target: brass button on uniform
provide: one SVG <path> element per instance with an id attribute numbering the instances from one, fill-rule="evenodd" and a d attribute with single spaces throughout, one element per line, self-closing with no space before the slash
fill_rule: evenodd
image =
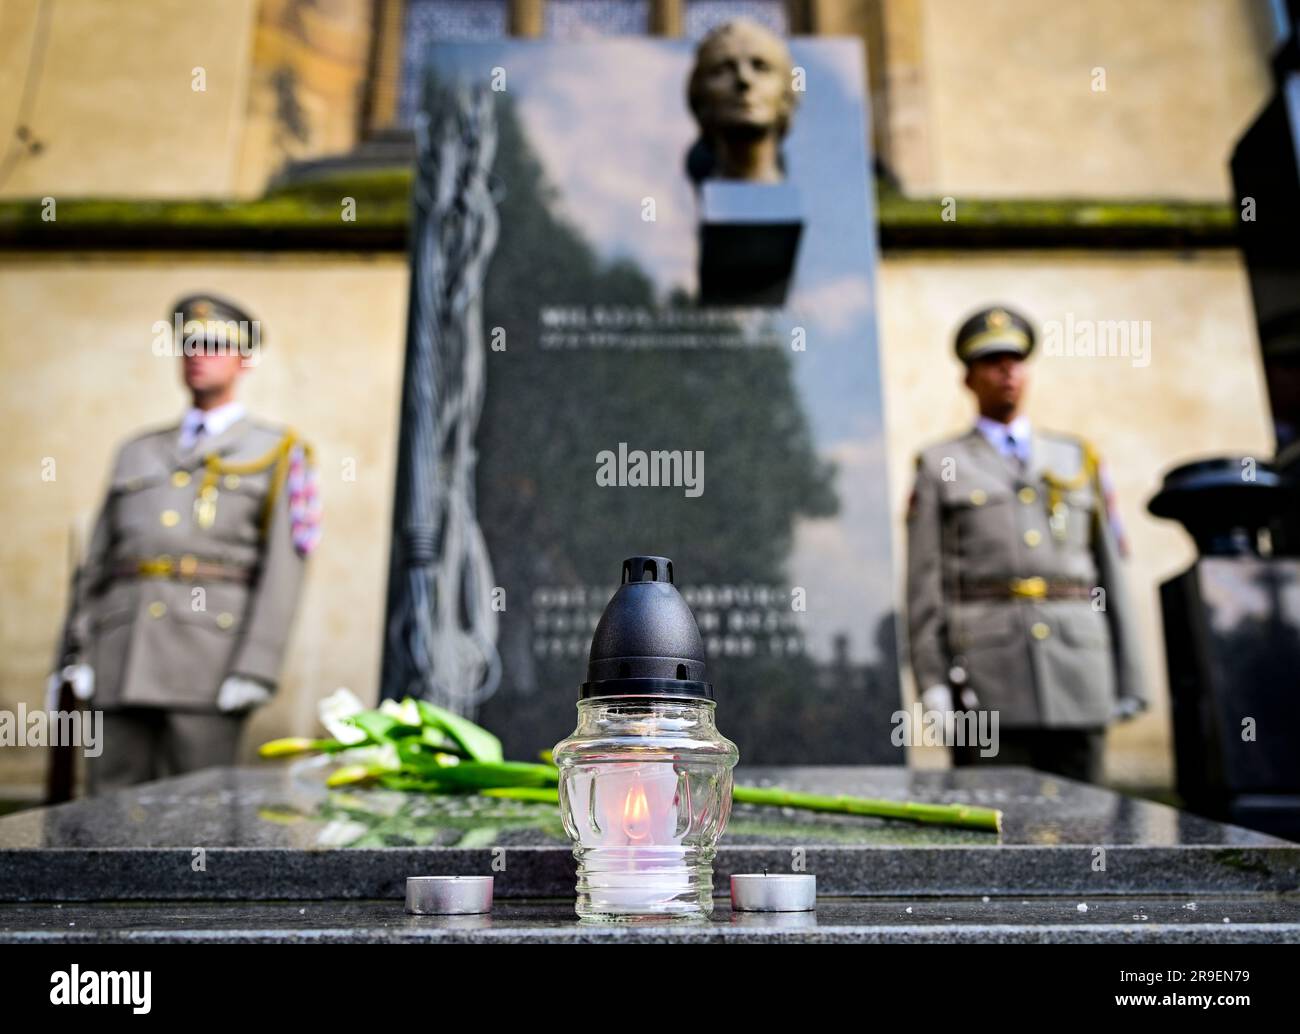
<path id="1" fill-rule="evenodd" d="M 1051 634 L 1051 630 L 1048 625 L 1042 622 L 1036 622 L 1031 627 L 1030 631 L 1034 638 L 1041 641 L 1047 639 Z"/>
<path id="2" fill-rule="evenodd" d="M 173 486 L 180 488 L 187 486 L 191 481 L 191 476 L 189 472 L 182 470 L 178 470 L 173 473 L 171 477 L 171 482 Z"/>
<path id="3" fill-rule="evenodd" d="M 1027 505 L 1035 502 L 1037 498 L 1037 493 L 1033 487 L 1024 486 L 1018 492 L 1018 497 L 1021 502 Z"/>
<path id="4" fill-rule="evenodd" d="M 179 565 L 179 569 L 180 573 L 186 576 L 191 576 L 196 572 L 198 564 L 197 558 L 191 555 L 185 555 L 180 558 Z"/>
<path id="5" fill-rule="evenodd" d="M 160 618 L 166 614 L 166 607 L 164 603 L 160 601 L 154 601 L 149 604 L 148 611 L 151 618 Z"/>
<path id="6" fill-rule="evenodd" d="M 180 518 L 178 512 L 174 510 L 169 509 L 163 511 L 160 516 L 160 521 L 164 527 L 175 527 L 179 522 Z"/>
<path id="7" fill-rule="evenodd" d="M 987 496 L 986 492 L 980 489 L 975 489 L 970 494 L 970 500 L 973 505 L 977 506 L 981 506 L 985 504 L 987 500 Z"/>
<path id="8" fill-rule="evenodd" d="M 233 614 L 226 612 L 222 612 L 217 617 L 216 621 L 218 626 L 223 629 L 229 629 L 234 623 L 234 618 Z"/>
<path id="9" fill-rule="evenodd" d="M 1024 541 L 1028 547 L 1035 547 L 1041 542 L 1041 533 L 1035 529 L 1029 529 L 1024 534 Z"/>
<path id="10" fill-rule="evenodd" d="M 240 481 L 240 476 L 233 474 L 228 474 L 223 478 L 223 483 L 226 488 L 232 490 L 238 488 Z"/>

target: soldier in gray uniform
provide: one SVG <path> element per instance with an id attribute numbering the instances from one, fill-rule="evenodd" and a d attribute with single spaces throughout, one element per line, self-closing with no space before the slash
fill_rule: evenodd
<path id="1" fill-rule="evenodd" d="M 106 495 L 74 589 L 51 693 L 67 682 L 77 697 L 104 711 L 103 754 L 90 760 L 86 778 L 91 793 L 234 761 L 241 729 L 250 710 L 268 699 L 276 686 L 307 557 L 319 535 L 319 511 L 310 448 L 293 433 L 250 417 L 235 397 L 240 378 L 260 354 L 260 325 L 232 303 L 207 294 L 181 299 L 175 306 L 183 377 L 192 405 L 180 423 L 143 433 L 120 446 Z"/>
<path id="2" fill-rule="evenodd" d="M 1031 428 L 1021 408 L 1034 334 L 1028 321 L 1005 307 L 975 313 L 956 333 L 956 351 L 980 410 L 977 425 L 966 433 L 921 451 L 908 514 L 907 597 L 912 666 L 927 711 L 990 709 L 998 713 L 999 752 L 984 758 L 976 745 L 953 746 L 953 764 L 1019 764 L 1097 783 L 1103 776 L 1104 729 L 1111 720 L 1130 718 L 1149 705 L 1136 631 L 1122 576 L 1123 534 L 1113 510 L 1108 477 L 1094 448 L 1082 438 Z"/>

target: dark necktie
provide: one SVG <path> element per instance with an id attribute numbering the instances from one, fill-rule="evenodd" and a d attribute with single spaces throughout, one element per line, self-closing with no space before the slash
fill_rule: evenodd
<path id="1" fill-rule="evenodd" d="M 1005 439 L 1008 451 L 1007 458 L 1013 470 L 1016 474 L 1023 474 L 1025 469 L 1025 464 L 1020 454 L 1019 441 L 1012 435 L 1008 433 Z"/>

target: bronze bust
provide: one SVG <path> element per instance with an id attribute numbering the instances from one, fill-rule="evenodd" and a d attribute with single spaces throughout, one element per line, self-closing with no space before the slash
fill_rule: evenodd
<path id="1" fill-rule="evenodd" d="M 797 98 L 792 82 L 793 62 L 784 40 L 761 25 L 746 18 L 726 22 L 706 35 L 698 46 L 688 88 L 688 102 L 702 134 L 686 160 L 693 181 L 716 178 L 774 184 L 785 179 L 779 145 L 789 129 Z"/>

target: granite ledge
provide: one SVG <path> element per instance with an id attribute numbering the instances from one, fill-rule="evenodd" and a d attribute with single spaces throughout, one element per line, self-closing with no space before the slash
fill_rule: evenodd
<path id="1" fill-rule="evenodd" d="M 405 915 L 401 902 L 296 902 L 108 905 L 0 905 L 0 943 L 94 944 L 105 943 L 1047 943 L 1300 943 L 1300 896 L 1188 897 L 1081 899 L 1075 898 L 981 899 L 820 899 L 816 913 L 733 914 L 726 899 L 717 900 L 711 919 L 676 923 L 596 924 L 577 920 L 571 900 L 527 900 L 498 903 L 490 916 L 441 917 Z"/>
<path id="2" fill-rule="evenodd" d="M 400 899 L 408 875 L 493 873 L 499 899 L 567 896 L 574 890 L 573 856 L 553 806 L 470 798 L 434 798 L 383 791 L 327 792 L 317 771 L 269 765 L 212 769 L 92 799 L 0 817 L 0 901 L 274 900 Z M 736 776 L 752 784 L 905 799 L 973 803 L 1005 809 L 1003 833 L 944 829 L 866 818 L 737 806 L 715 861 L 715 893 L 724 895 L 732 872 L 786 871 L 796 850 L 824 895 L 845 896 L 1252 894 L 1300 892 L 1300 845 L 1106 790 L 1016 767 L 921 772 L 895 766 L 739 768 Z M 503 848 L 506 867 L 493 866 Z"/>

